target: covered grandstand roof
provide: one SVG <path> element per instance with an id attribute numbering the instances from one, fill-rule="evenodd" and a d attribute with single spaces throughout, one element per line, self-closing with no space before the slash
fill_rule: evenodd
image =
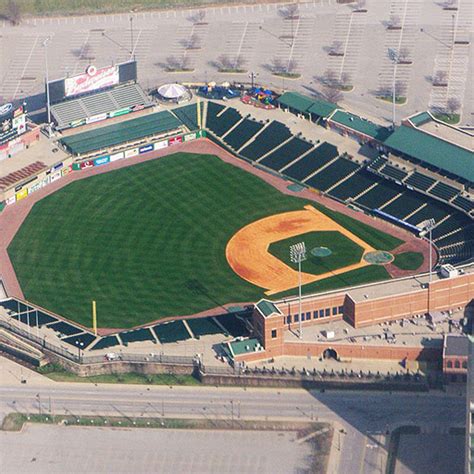
<path id="1" fill-rule="evenodd" d="M 380 126 L 351 113 L 340 110 L 338 110 L 331 116 L 330 120 L 345 126 L 380 141 L 383 141 L 387 139 L 391 132 L 385 127 Z"/>
<path id="2" fill-rule="evenodd" d="M 474 153 L 463 148 L 447 142 L 424 132 L 411 127 L 401 126 L 396 129 L 385 141 L 385 145 L 405 155 L 409 156 L 464 179 L 474 182 Z"/>
<path id="3" fill-rule="evenodd" d="M 168 111 L 162 111 L 119 123 L 95 129 L 67 137 L 61 139 L 61 143 L 74 155 L 86 154 L 91 152 L 108 148 L 123 143 L 135 141 L 148 136 L 156 135 L 173 130 L 177 129 L 182 126 L 182 123 Z"/>
<path id="4" fill-rule="evenodd" d="M 57 124 L 57 128 L 61 129 L 69 127 L 75 122 L 85 121 L 89 118 L 103 114 L 110 114 L 111 117 L 115 111 L 117 116 L 121 112 L 125 113 L 127 108 L 131 108 L 137 106 L 152 106 L 151 101 L 138 84 L 134 83 L 116 87 L 110 90 L 72 100 L 65 101 L 51 106 L 51 112 Z"/>
<path id="5" fill-rule="evenodd" d="M 309 97 L 296 92 L 286 92 L 276 100 L 282 105 L 303 113 L 311 113 L 323 117 L 327 117 L 336 110 L 337 106 L 335 104 L 322 100 Z"/>

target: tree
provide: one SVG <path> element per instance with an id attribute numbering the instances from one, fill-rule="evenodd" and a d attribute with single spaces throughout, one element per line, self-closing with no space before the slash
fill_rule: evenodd
<path id="1" fill-rule="evenodd" d="M 21 22 L 21 9 L 19 4 L 14 0 L 9 0 L 6 6 L 4 16 L 12 25 L 16 26 L 20 24 Z"/>
<path id="2" fill-rule="evenodd" d="M 339 82 L 340 87 L 348 87 L 352 86 L 352 80 L 351 75 L 345 72 L 342 72 Z"/>
<path id="3" fill-rule="evenodd" d="M 401 81 L 396 81 L 395 84 L 395 94 L 396 98 L 406 97 L 407 88 L 407 84 L 405 82 Z M 390 89 L 391 93 L 393 93 L 393 85 Z"/>
<path id="4" fill-rule="evenodd" d="M 405 63 L 410 61 L 411 52 L 408 48 L 404 47 L 400 49 L 398 53 L 398 62 L 401 63 Z"/>
<path id="5" fill-rule="evenodd" d="M 356 3 L 355 10 L 357 11 L 365 9 L 366 5 L 366 0 L 357 0 Z"/>
<path id="6" fill-rule="evenodd" d="M 401 20 L 399 16 L 395 14 L 392 14 L 388 22 L 388 28 L 391 29 L 400 29 L 401 27 Z"/>
<path id="7" fill-rule="evenodd" d="M 325 86 L 323 88 L 323 94 L 324 96 L 329 102 L 336 103 L 341 100 L 343 96 L 342 95 L 341 91 L 337 88 Z"/>
<path id="8" fill-rule="evenodd" d="M 273 58 L 272 60 L 271 69 L 274 74 L 295 74 L 298 67 L 298 62 L 294 60 L 284 61 L 279 58 Z"/>
<path id="9" fill-rule="evenodd" d="M 295 3 L 291 3 L 286 5 L 279 9 L 279 12 L 281 16 L 285 19 L 297 19 L 299 16 L 299 5 Z"/>
<path id="10" fill-rule="evenodd" d="M 447 72 L 443 70 L 437 70 L 433 78 L 433 84 L 439 86 L 447 84 Z"/>
<path id="11" fill-rule="evenodd" d="M 335 39 L 329 48 L 329 54 L 332 55 L 337 55 L 337 56 L 345 54 L 343 52 L 343 43 L 340 41 L 336 40 Z"/>
<path id="12" fill-rule="evenodd" d="M 200 37 L 196 34 L 192 34 L 189 38 L 184 40 L 183 43 L 185 49 L 190 50 L 200 49 L 200 41 L 201 41 Z"/>
<path id="13" fill-rule="evenodd" d="M 79 59 L 84 60 L 92 60 L 94 59 L 92 51 L 92 46 L 89 44 L 91 43 L 87 43 L 80 49 L 79 54 Z"/>
<path id="14" fill-rule="evenodd" d="M 204 10 L 199 10 L 189 17 L 189 19 L 193 24 L 197 25 L 201 25 L 206 24 L 204 20 L 205 20 L 206 16 L 206 11 Z"/>
<path id="15" fill-rule="evenodd" d="M 450 97 L 447 101 L 446 108 L 447 112 L 452 115 L 456 114 L 459 110 L 461 107 L 461 103 L 458 98 L 454 97 Z"/>
<path id="16" fill-rule="evenodd" d="M 170 56 L 166 58 L 166 68 L 168 71 L 185 70 L 191 69 L 190 68 L 190 60 L 188 56 L 184 55 L 182 56 Z"/>

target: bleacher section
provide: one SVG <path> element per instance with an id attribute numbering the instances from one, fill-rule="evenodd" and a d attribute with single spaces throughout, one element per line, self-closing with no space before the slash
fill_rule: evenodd
<path id="1" fill-rule="evenodd" d="M 51 106 L 51 113 L 57 125 L 57 128 L 61 130 L 69 127 L 76 122 L 86 121 L 90 118 L 98 115 L 107 114 L 113 115 L 113 111 L 124 111 L 124 109 L 136 107 L 147 107 L 152 105 L 151 101 L 143 91 L 138 84 L 134 83 L 116 87 L 110 90 L 98 93 L 80 98 L 59 103 Z"/>
<path id="2" fill-rule="evenodd" d="M 41 311 L 32 310 L 13 316 L 13 319 L 17 320 L 32 327 L 36 327 L 37 324 L 40 327 L 47 324 L 57 321 L 57 319 Z"/>
<path id="3" fill-rule="evenodd" d="M 198 128 L 197 112 L 197 108 L 195 104 L 192 104 L 184 106 L 172 110 L 173 114 L 176 115 L 179 120 L 191 131 L 197 130 Z"/>
<path id="4" fill-rule="evenodd" d="M 440 202 L 436 201 L 432 199 L 427 198 L 425 199 L 426 205 L 424 207 L 407 219 L 407 222 L 413 225 L 418 225 L 425 221 L 429 219 L 433 219 L 437 222 L 440 222 L 453 211 L 449 207 Z"/>
<path id="5" fill-rule="evenodd" d="M 464 210 L 469 213 L 473 211 L 474 209 L 474 202 L 464 197 L 460 196 L 457 196 L 453 199 L 452 204 L 453 204 Z"/>
<path id="6" fill-rule="evenodd" d="M 338 159 L 309 179 L 304 183 L 308 185 L 324 192 L 325 191 L 360 168 L 360 165 L 354 162 L 344 158 L 338 158 Z"/>
<path id="7" fill-rule="evenodd" d="M 313 145 L 299 138 L 295 137 L 288 142 L 267 156 L 259 162 L 261 164 L 277 171 L 287 165 L 306 152 L 311 149 Z"/>
<path id="8" fill-rule="evenodd" d="M 158 339 L 162 344 L 169 343 L 173 343 L 186 340 L 192 338 L 184 324 L 181 320 L 177 320 L 169 323 L 164 323 L 156 325 L 152 328 Z"/>
<path id="9" fill-rule="evenodd" d="M 109 335 L 111 336 L 105 336 L 100 339 L 99 340 L 91 349 L 92 350 L 97 350 L 104 349 L 117 346 L 119 343 L 117 336 L 113 335 Z"/>
<path id="10" fill-rule="evenodd" d="M 149 328 L 142 328 L 134 330 L 120 333 L 120 337 L 125 346 L 129 343 L 145 341 L 155 341 L 155 340 L 151 331 Z"/>
<path id="11" fill-rule="evenodd" d="M 442 199 L 446 201 L 450 201 L 453 197 L 459 194 L 459 189 L 457 189 L 446 184 L 441 182 L 438 182 L 433 188 L 429 190 L 429 193 Z"/>
<path id="12" fill-rule="evenodd" d="M 430 177 L 416 171 L 410 176 L 409 176 L 405 182 L 406 184 L 415 188 L 423 191 L 427 191 L 436 181 L 436 180 Z"/>
<path id="13" fill-rule="evenodd" d="M 285 125 L 277 121 L 273 121 L 265 128 L 259 136 L 242 150 L 240 152 L 241 155 L 253 161 L 257 160 L 291 137 L 291 132 Z"/>
<path id="14" fill-rule="evenodd" d="M 195 337 L 199 339 L 202 336 L 216 334 L 222 334 L 222 330 L 215 322 L 211 316 L 206 318 L 199 318 L 186 320 L 188 325 Z"/>
<path id="15" fill-rule="evenodd" d="M 436 242 L 443 237 L 456 231 L 458 231 L 465 227 L 473 221 L 463 214 L 459 212 L 455 212 L 450 215 L 447 219 L 434 228 L 432 232 L 433 238 Z"/>
<path id="16" fill-rule="evenodd" d="M 345 202 L 348 198 L 354 198 L 375 184 L 380 182 L 383 179 L 378 177 L 375 174 L 368 172 L 364 169 L 357 171 L 354 176 L 338 185 L 329 192 L 330 195 Z"/>
<path id="17" fill-rule="evenodd" d="M 390 204 L 383 208 L 383 212 L 389 214 L 402 220 L 404 218 L 423 206 L 426 201 L 426 198 L 420 194 L 407 190 L 402 193 L 403 194 L 393 201 Z"/>
<path id="18" fill-rule="evenodd" d="M 368 166 L 371 170 L 378 171 L 386 164 L 388 163 L 388 161 L 385 157 L 381 156 L 377 156 Z"/>
<path id="19" fill-rule="evenodd" d="M 207 126 L 216 136 L 221 137 L 233 126 L 242 119 L 240 114 L 235 108 L 228 108 L 223 111 L 224 107 L 213 102 L 208 102 L 207 117 L 207 121 L 206 119 Z"/>
<path id="20" fill-rule="evenodd" d="M 264 127 L 264 124 L 246 118 L 233 130 L 225 137 L 225 142 L 232 148 L 237 151 L 238 150 Z"/>
<path id="21" fill-rule="evenodd" d="M 85 333 L 80 334 L 72 336 L 62 339 L 62 341 L 72 345 L 76 347 L 81 347 L 79 348 L 84 349 L 86 348 L 96 340 L 96 338 L 93 334 L 85 332 Z"/>
<path id="22" fill-rule="evenodd" d="M 285 169 L 284 174 L 298 181 L 302 181 L 317 170 L 335 159 L 338 155 L 338 151 L 336 147 L 326 142 L 324 142 L 300 160 Z"/>
<path id="23" fill-rule="evenodd" d="M 400 169 L 388 164 L 386 164 L 380 169 L 380 173 L 391 178 L 396 180 L 401 181 L 408 175 L 408 173 Z"/>
<path id="24" fill-rule="evenodd" d="M 128 142 L 133 142 L 146 137 L 159 135 L 180 129 L 183 124 L 173 115 L 167 111 L 162 111 L 112 125 L 106 126 L 81 133 L 63 138 L 60 140 L 63 145 L 70 152 L 75 155 L 85 154 L 104 149 Z"/>
<path id="25" fill-rule="evenodd" d="M 243 319 L 235 314 L 227 314 L 216 318 L 218 321 L 232 337 L 245 337 L 249 336 L 249 332 L 245 324 Z"/>
<path id="26" fill-rule="evenodd" d="M 378 184 L 368 192 L 357 198 L 355 202 L 359 205 L 365 207 L 369 209 L 378 209 L 386 203 L 392 199 L 398 194 L 403 191 L 403 188 L 391 182 L 387 181 L 383 181 Z"/>
<path id="27" fill-rule="evenodd" d="M 68 336 L 73 335 L 79 334 L 79 333 L 83 332 L 83 329 L 77 327 L 63 321 L 59 321 L 57 322 L 52 324 L 48 326 L 51 330 L 52 329 L 62 335 Z"/>

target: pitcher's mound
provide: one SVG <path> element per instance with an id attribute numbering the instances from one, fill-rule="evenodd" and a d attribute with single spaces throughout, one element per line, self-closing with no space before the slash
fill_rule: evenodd
<path id="1" fill-rule="evenodd" d="M 310 250 L 311 255 L 317 257 L 326 257 L 332 254 L 332 252 L 329 248 L 325 247 L 316 247 Z"/>

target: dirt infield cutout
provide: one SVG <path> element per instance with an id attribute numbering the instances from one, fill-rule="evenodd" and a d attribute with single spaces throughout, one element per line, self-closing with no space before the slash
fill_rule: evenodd
<path id="1" fill-rule="evenodd" d="M 364 249 L 364 253 L 375 251 L 373 247 L 310 205 L 306 205 L 303 210 L 282 213 L 258 220 L 242 228 L 231 238 L 226 247 L 226 257 L 232 269 L 242 278 L 257 286 L 266 289 L 265 294 L 271 295 L 295 288 L 298 284 L 298 272 L 268 252 L 270 244 L 288 238 L 314 231 L 338 231 Z M 370 264 L 362 258 L 360 262 L 317 275 L 302 272 L 302 285 L 307 284 L 364 267 Z"/>

